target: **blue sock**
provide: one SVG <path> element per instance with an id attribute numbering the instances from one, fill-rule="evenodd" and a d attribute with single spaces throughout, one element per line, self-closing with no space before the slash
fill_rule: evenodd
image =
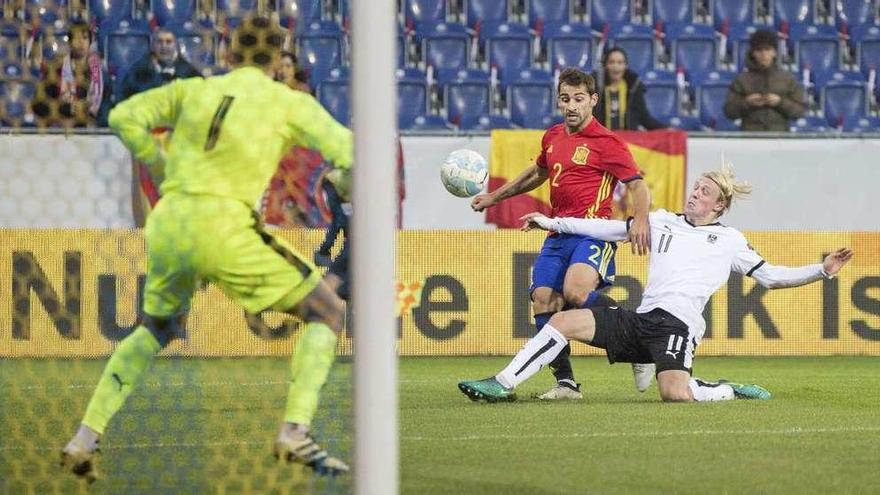
<path id="1" fill-rule="evenodd" d="M 540 332 L 541 330 L 547 323 L 554 313 L 555 312 L 546 312 L 544 313 L 539 313 L 534 315 L 535 320 L 535 324 L 536 330 Z"/>
<path id="2" fill-rule="evenodd" d="M 598 291 L 593 290 L 595 291 L 590 292 L 584 303 L 579 307 L 582 308 L 589 308 L 593 306 L 595 302 L 599 295 Z"/>

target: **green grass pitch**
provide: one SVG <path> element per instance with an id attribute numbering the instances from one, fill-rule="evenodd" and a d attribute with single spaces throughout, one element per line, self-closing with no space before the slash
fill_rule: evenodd
<path id="1" fill-rule="evenodd" d="M 628 365 L 610 366 L 601 358 L 576 358 L 573 365 L 587 395 L 585 402 L 543 403 L 528 398 L 553 383 L 546 371 L 520 387 L 518 403 L 491 405 L 471 402 L 456 389 L 457 380 L 488 377 L 507 363 L 507 358 L 404 358 L 400 363 L 401 490 L 408 494 L 739 493 L 876 493 L 880 486 L 880 376 L 877 357 L 824 358 L 697 358 L 695 374 L 705 379 L 724 378 L 761 383 L 774 393 L 773 401 L 694 404 L 662 404 L 653 385 L 644 395 L 635 391 Z M 0 494 L 40 493 L 350 493 L 351 478 L 317 479 L 301 468 L 276 464 L 269 454 L 286 395 L 287 359 L 161 359 L 106 432 L 99 467 L 103 477 L 89 489 L 57 469 L 57 452 L 74 429 L 105 361 L 33 360 L 0 359 Z M 325 446 L 351 460 L 351 364 L 338 363 L 327 385 L 315 430 Z"/>

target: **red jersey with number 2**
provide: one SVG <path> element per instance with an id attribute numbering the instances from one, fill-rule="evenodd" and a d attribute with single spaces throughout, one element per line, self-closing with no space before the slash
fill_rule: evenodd
<path id="1" fill-rule="evenodd" d="M 550 189 L 551 213 L 552 217 L 609 218 L 612 212 L 611 204 L 614 190 L 618 181 L 629 182 L 642 176 L 624 140 L 600 124 L 594 117 L 579 133 L 569 135 L 565 124 L 557 124 L 546 131 L 542 139 L 541 152 L 536 161 L 537 166 L 547 169 Z"/>

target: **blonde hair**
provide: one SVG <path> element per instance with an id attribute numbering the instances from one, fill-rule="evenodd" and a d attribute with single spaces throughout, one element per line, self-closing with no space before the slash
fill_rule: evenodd
<path id="1" fill-rule="evenodd" d="M 721 194 L 721 199 L 724 203 L 724 209 L 717 215 L 720 216 L 730 209 L 734 199 L 740 199 L 745 197 L 753 191 L 750 183 L 736 180 L 734 171 L 732 165 L 722 158 L 721 169 L 703 173 L 702 176 L 712 181 L 719 187 Z"/>

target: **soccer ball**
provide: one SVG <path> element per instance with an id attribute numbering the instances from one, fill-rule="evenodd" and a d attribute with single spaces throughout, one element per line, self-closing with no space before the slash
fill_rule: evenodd
<path id="1" fill-rule="evenodd" d="M 464 149 L 451 152 L 441 167 L 441 180 L 446 189 L 452 194 L 459 197 L 471 197 L 482 191 L 488 177 L 487 163 L 484 157 L 475 151 Z"/>

